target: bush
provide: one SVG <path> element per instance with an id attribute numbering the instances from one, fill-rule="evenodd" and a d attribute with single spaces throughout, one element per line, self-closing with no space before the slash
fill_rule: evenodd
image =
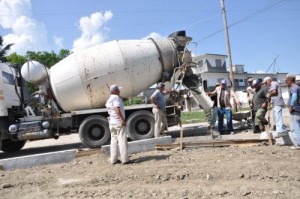
<path id="1" fill-rule="evenodd" d="M 141 98 L 137 97 L 132 97 L 130 98 L 129 98 L 124 101 L 124 105 L 126 106 L 130 106 L 138 104 L 143 104 L 144 102 Z"/>
<path id="2" fill-rule="evenodd" d="M 182 112 L 181 119 L 181 120 L 183 124 L 192 123 L 199 123 L 204 122 L 206 121 L 204 112 Z"/>

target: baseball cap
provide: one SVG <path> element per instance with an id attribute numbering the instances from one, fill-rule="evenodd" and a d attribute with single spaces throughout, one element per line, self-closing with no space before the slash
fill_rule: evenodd
<path id="1" fill-rule="evenodd" d="M 226 80 L 224 78 L 222 81 L 221 79 L 221 84 L 227 84 Z"/>
<path id="2" fill-rule="evenodd" d="M 296 76 L 293 74 L 287 74 L 284 80 L 289 79 L 295 79 L 296 81 Z"/>
<path id="3" fill-rule="evenodd" d="M 253 82 L 254 79 L 252 77 L 248 77 L 250 78 L 247 78 L 247 82 Z"/>
<path id="4" fill-rule="evenodd" d="M 115 85 L 111 85 L 110 88 L 111 93 L 113 91 L 115 91 L 119 90 L 123 87 L 120 87 L 114 84 Z"/>
<path id="5" fill-rule="evenodd" d="M 215 85 L 218 86 L 221 84 L 218 82 L 217 81 Z"/>
<path id="6" fill-rule="evenodd" d="M 253 80 L 252 88 L 255 87 L 255 86 L 260 84 L 260 81 L 256 79 Z"/>
<path id="7" fill-rule="evenodd" d="M 272 80 L 271 77 L 268 76 L 264 78 L 262 83 L 265 84 L 268 80 Z"/>

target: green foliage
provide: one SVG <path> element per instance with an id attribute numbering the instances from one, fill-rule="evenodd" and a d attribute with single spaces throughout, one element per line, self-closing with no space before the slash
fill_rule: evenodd
<path id="1" fill-rule="evenodd" d="M 58 56 L 60 59 L 61 60 L 65 58 L 71 54 L 71 52 L 69 50 L 65 49 L 61 49 L 59 52 Z"/>
<path id="2" fill-rule="evenodd" d="M 142 99 L 138 97 L 132 97 L 130 98 L 129 98 L 124 101 L 124 105 L 127 106 L 129 106 L 139 104 L 143 104 L 144 103 Z"/>
<path id="3" fill-rule="evenodd" d="M 9 44 L 5 46 L 3 46 L 3 39 L 1 35 L 0 36 L 0 62 L 7 62 L 6 55 L 7 53 L 10 49 L 13 44 Z"/>
<path id="4" fill-rule="evenodd" d="M 207 121 L 205 119 L 205 113 L 203 112 L 182 112 L 181 119 L 182 123 L 198 123 Z"/>
<path id="5" fill-rule="evenodd" d="M 26 62 L 26 58 L 24 56 L 20 55 L 18 55 L 18 54 L 14 52 L 14 53 L 11 54 L 6 57 L 7 61 L 13 64 L 18 64 L 22 65 Z"/>
<path id="6" fill-rule="evenodd" d="M 25 56 L 21 55 L 19 55 L 16 53 L 15 52 L 11 54 L 6 57 L 7 61 L 13 64 L 17 64 L 22 65 L 28 60 L 34 60 L 39 62 L 49 68 L 57 63 L 69 55 L 70 55 L 70 51 L 65 49 L 61 49 L 57 55 L 54 51 L 49 52 L 45 52 L 47 51 L 41 52 L 27 51 L 26 55 Z M 27 83 L 27 87 L 28 87 L 30 93 L 32 93 L 38 89 L 33 85 L 29 83 Z"/>
<path id="7" fill-rule="evenodd" d="M 45 52 L 41 52 L 27 51 L 26 56 L 27 59 L 29 60 L 33 60 L 37 61 L 45 66 L 49 68 L 59 62 L 60 60 L 59 56 L 55 53 L 53 51 L 49 52 L 43 51 Z"/>

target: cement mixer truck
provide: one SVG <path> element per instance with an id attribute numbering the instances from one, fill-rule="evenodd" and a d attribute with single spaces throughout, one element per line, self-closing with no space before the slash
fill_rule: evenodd
<path id="1" fill-rule="evenodd" d="M 0 150 L 7 152 L 19 151 L 27 140 L 34 140 L 52 138 L 58 138 L 63 132 L 77 131 L 83 144 L 90 148 L 99 147 L 109 141 L 110 136 L 107 118 L 108 114 L 104 105 L 110 94 L 108 85 L 116 84 L 122 87 L 121 94 L 124 98 L 137 95 L 154 84 L 161 81 L 169 81 L 171 86 L 178 84 L 183 84 L 190 88 L 198 101 L 203 101 L 197 76 L 193 74 L 192 69 L 195 65 L 192 61 L 190 52 L 187 48 L 187 44 L 192 40 L 186 36 L 184 31 L 178 31 L 163 39 L 131 40 L 117 40 L 98 45 L 82 51 L 73 53 L 49 69 L 35 61 L 30 61 L 24 64 L 21 68 L 0 63 L 0 69 L 2 73 L 0 96 Z M 145 139 L 153 137 L 154 122 L 151 103 L 126 107 L 127 127 L 128 137 L 133 140 Z M 179 99 L 177 94 L 172 95 L 173 99 L 167 111 L 169 125 L 177 124 L 180 113 L 176 108 L 175 101 Z M 24 90 L 24 80 L 39 87 L 27 100 Z"/>

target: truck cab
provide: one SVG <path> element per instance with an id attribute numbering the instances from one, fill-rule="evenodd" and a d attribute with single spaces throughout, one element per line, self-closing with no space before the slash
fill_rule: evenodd
<path id="1" fill-rule="evenodd" d="M 20 109 L 22 97 L 21 90 L 19 83 L 20 76 L 19 75 L 16 67 L 13 67 L 5 63 L 0 63 L 0 150 L 7 152 L 10 152 L 20 150 L 24 145 L 26 141 L 20 141 L 11 136 L 8 131 L 8 128 L 11 122 L 15 120 L 15 113 L 20 114 L 19 108 Z"/>

